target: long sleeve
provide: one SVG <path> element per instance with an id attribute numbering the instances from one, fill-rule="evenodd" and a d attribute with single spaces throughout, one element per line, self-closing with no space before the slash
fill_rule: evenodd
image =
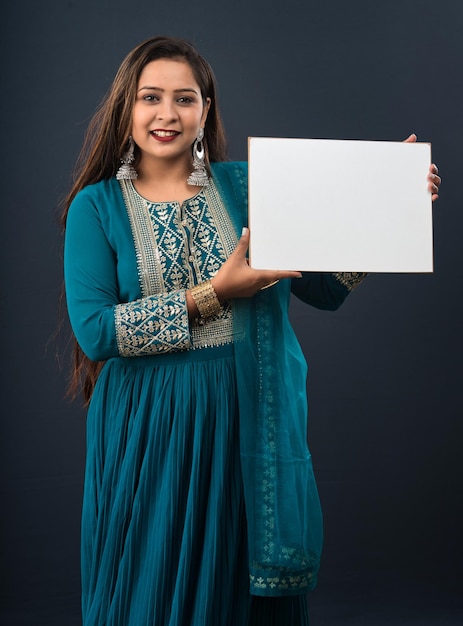
<path id="1" fill-rule="evenodd" d="M 64 256 L 64 271 L 67 303 L 70 321 L 78 342 L 85 354 L 92 360 L 104 360 L 118 356 L 134 356 L 160 353 L 172 350 L 181 350 L 190 347 L 191 340 L 185 292 L 181 290 L 140 297 L 132 297 L 141 295 L 136 272 L 135 256 L 129 225 L 121 199 L 114 187 L 102 184 L 89 187 L 78 194 L 71 205 L 67 221 Z M 121 287 L 121 276 L 126 277 L 125 284 Z"/>
<path id="2" fill-rule="evenodd" d="M 329 310 L 336 310 L 344 301 L 351 291 L 365 279 L 367 273 L 331 273 L 303 272 L 302 278 L 292 280 L 291 289 L 292 293 L 304 302 L 320 309 Z"/>

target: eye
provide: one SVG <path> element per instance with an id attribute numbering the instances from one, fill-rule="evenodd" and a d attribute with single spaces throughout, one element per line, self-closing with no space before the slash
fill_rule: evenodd
<path id="1" fill-rule="evenodd" d="M 159 101 L 159 97 L 154 94 L 146 94 L 142 96 L 142 99 L 147 102 L 157 102 Z"/>
<path id="2" fill-rule="evenodd" d="M 188 96 L 183 96 L 179 98 L 178 98 L 177 102 L 178 102 L 181 104 L 192 104 L 194 101 L 194 99 Z"/>

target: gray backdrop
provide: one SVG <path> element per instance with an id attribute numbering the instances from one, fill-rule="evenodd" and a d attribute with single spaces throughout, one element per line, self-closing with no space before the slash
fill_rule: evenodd
<path id="1" fill-rule="evenodd" d="M 57 204 L 69 187 L 72 169 L 88 122 L 123 57 L 137 43 L 155 34 L 171 34 L 191 39 L 215 68 L 232 159 L 246 159 L 248 135 L 326 138 L 399 140 L 416 131 L 419 140 L 432 142 L 433 157 L 445 178 L 440 199 L 434 209 L 435 271 L 432 275 L 371 275 L 337 313 L 320 312 L 293 302 L 292 316 L 310 367 L 310 439 L 325 517 L 326 545 L 318 589 L 310 597 L 312 626 L 339 624 L 458 624 L 463 617 L 461 564 L 462 554 L 462 403 L 461 399 L 462 307 L 461 186 L 463 5 L 459 0 L 345 0 L 265 2 L 260 0 L 155 2 L 146 0 L 24 0 L 3 9 L 1 21 L 2 71 L 2 259 L 1 339 L 2 373 L 1 494 L 2 547 L 1 624 L 9 625 L 75 626 L 79 624 L 79 525 L 85 444 L 85 411 L 64 399 L 68 355 L 64 335 L 54 341 L 60 292 L 62 239 L 57 222 Z M 362 171 L 351 172 L 361 187 Z"/>

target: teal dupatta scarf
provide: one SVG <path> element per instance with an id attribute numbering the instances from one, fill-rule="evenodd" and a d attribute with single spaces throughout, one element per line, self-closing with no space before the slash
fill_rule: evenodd
<path id="1" fill-rule="evenodd" d="M 315 587 L 323 540 L 322 515 L 307 439 L 306 361 L 288 318 L 288 310 L 291 282 L 284 279 L 276 285 L 260 292 L 252 298 L 238 299 L 233 303 L 235 352 L 240 414 L 240 448 L 248 533 L 250 588 L 252 595 L 275 596 L 302 594 Z M 212 165 L 213 177 L 238 234 L 247 222 L 247 163 L 217 163 Z"/>

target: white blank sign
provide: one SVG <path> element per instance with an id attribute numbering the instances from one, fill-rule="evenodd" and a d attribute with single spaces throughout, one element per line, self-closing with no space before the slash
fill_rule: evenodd
<path id="1" fill-rule="evenodd" d="M 428 187 L 427 174 L 431 159 L 431 146 L 426 143 L 275 138 L 251 137 L 249 141 L 249 189 L 250 263 L 255 269 L 266 269 L 335 272 L 433 272 L 432 201 Z"/>

